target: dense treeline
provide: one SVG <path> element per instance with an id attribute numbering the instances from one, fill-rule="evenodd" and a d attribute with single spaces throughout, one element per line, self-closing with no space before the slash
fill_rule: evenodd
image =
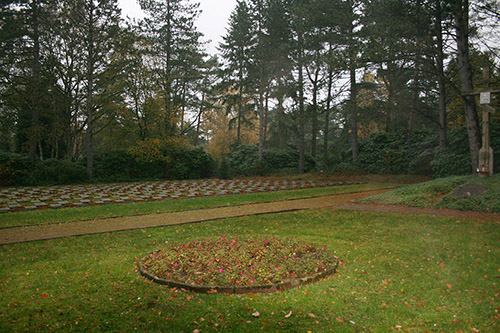
<path id="1" fill-rule="evenodd" d="M 477 168 L 480 140 L 480 126 L 475 97 L 466 93 L 481 85 L 481 70 L 489 67 L 492 77 L 498 77 L 496 37 L 500 14 L 498 2 L 493 0 L 457 1 L 423 0 L 238 0 L 219 50 L 220 58 L 206 55 L 201 33 L 194 26 L 199 13 L 198 4 L 185 0 L 138 0 L 147 17 L 139 22 L 122 21 L 116 0 L 7 0 L 1 2 L 0 49 L 0 148 L 0 176 L 8 183 L 50 182 L 58 173 L 71 175 L 60 182 L 90 179 L 182 178 L 210 176 L 214 163 L 207 151 L 220 163 L 220 174 L 229 167 L 235 174 L 263 174 L 284 169 L 302 172 L 313 169 L 359 169 L 370 172 L 419 173 L 439 175 L 469 172 Z M 101 166 L 103 160 L 118 171 L 113 173 Z M 493 126 L 500 119 L 497 113 L 492 120 Z M 493 150 L 498 145 L 493 130 Z"/>

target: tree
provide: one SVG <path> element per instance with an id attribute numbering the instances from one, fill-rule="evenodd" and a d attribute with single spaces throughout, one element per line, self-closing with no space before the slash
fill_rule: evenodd
<path id="1" fill-rule="evenodd" d="M 286 130 L 287 127 L 284 103 L 286 98 L 290 94 L 292 77 L 291 73 L 292 69 L 291 49 L 292 35 L 290 20 L 290 10 L 288 2 L 284 0 L 269 0 L 264 17 L 264 25 L 266 33 L 265 37 L 268 51 L 269 50 L 267 61 L 267 70 L 269 77 L 269 83 L 270 97 L 276 99 L 277 105 L 275 118 L 276 136 L 276 140 L 278 148 L 285 148 L 287 139 Z"/>
<path id="2" fill-rule="evenodd" d="M 77 29 L 83 48 L 81 52 L 84 64 L 85 96 L 86 124 L 86 142 L 87 176 L 93 179 L 94 135 L 100 130 L 94 127 L 96 121 L 100 116 L 96 111 L 104 111 L 104 104 L 110 92 L 109 88 L 114 75 L 118 71 L 112 60 L 113 51 L 118 40 L 120 29 L 119 25 L 120 19 L 120 11 L 116 0 L 78 0 L 66 2 L 74 18 L 79 17 L 81 22 Z"/>
<path id="3" fill-rule="evenodd" d="M 248 5 L 244 0 L 239 0 L 235 8 L 230 17 L 227 35 L 223 37 L 224 41 L 219 48 L 222 53 L 222 57 L 225 61 L 224 76 L 224 81 L 228 90 L 234 93 L 235 100 L 230 102 L 236 104 L 237 114 L 237 143 L 240 143 L 241 137 L 241 128 L 246 107 L 243 104 L 244 96 L 250 92 L 250 87 L 251 81 L 250 74 L 253 66 L 255 40 L 254 28 Z"/>
<path id="4" fill-rule="evenodd" d="M 473 91 L 472 73 L 472 69 L 469 57 L 469 35 L 470 31 L 469 12 L 469 0 L 458 0 L 453 3 L 452 10 L 456 34 L 457 52 L 457 58 L 460 77 L 460 87 L 464 93 Z M 478 114 L 476 108 L 475 99 L 473 95 L 464 95 L 463 98 L 465 113 L 467 130 L 469 141 L 469 148 L 471 156 L 472 173 L 476 171 L 479 165 L 479 152 L 481 145 L 481 138 L 479 128 L 479 123 Z"/>
<path id="5" fill-rule="evenodd" d="M 161 94 L 165 105 L 163 119 L 163 136 L 167 137 L 179 134 L 178 130 L 182 122 L 178 120 L 185 110 L 190 82 L 199 80 L 199 72 L 203 56 L 200 39 L 202 34 L 195 29 L 194 23 L 199 14 L 198 3 L 193 4 L 183 0 L 138 0 L 141 7 L 148 15 L 142 23 L 144 36 L 149 42 L 149 57 L 155 77 L 155 82 L 161 89 Z"/>
<path id="6" fill-rule="evenodd" d="M 307 2 L 298 0 L 292 2 L 291 7 L 292 31 L 293 37 L 292 46 L 292 58 L 295 64 L 295 71 L 297 72 L 296 93 L 296 98 L 298 106 L 298 117 L 297 115 L 299 138 L 299 172 L 304 174 L 305 158 L 305 130 L 306 114 L 305 116 L 304 75 L 305 47 L 304 38 L 307 28 Z"/>

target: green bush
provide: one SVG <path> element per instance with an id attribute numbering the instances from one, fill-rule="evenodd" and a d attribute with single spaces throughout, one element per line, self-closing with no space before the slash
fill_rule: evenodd
<path id="1" fill-rule="evenodd" d="M 403 174 L 408 172 L 408 162 L 405 158 L 405 153 L 404 149 L 405 141 L 405 136 L 401 133 L 393 133 L 381 132 L 373 135 L 367 139 L 361 140 L 360 139 L 359 146 L 360 153 L 356 164 L 368 173 L 385 174 Z"/>
<path id="2" fill-rule="evenodd" d="M 219 178 L 224 179 L 231 179 L 232 177 L 230 168 L 226 158 L 223 158 L 223 159 L 220 164 L 219 168 L 218 173 Z"/>
<path id="3" fill-rule="evenodd" d="M 207 178 L 213 175 L 215 167 L 215 161 L 212 156 L 201 148 L 187 147 L 177 152 L 173 157 L 171 164 L 171 168 L 174 172 L 173 174 L 176 179 L 192 179 Z"/>
<path id="4" fill-rule="evenodd" d="M 444 149 L 436 148 L 435 158 L 431 161 L 432 173 L 435 178 L 445 177 L 455 175 L 465 175 L 471 173 L 471 164 L 467 133 L 466 132 L 465 128 L 452 131 L 449 132 L 448 139 L 448 146 Z"/>
<path id="5" fill-rule="evenodd" d="M 406 137 L 406 132 L 402 131 L 394 133 L 381 132 L 373 135 L 366 139 L 360 141 L 359 145 L 360 149 L 360 153 L 356 165 L 365 172 L 379 174 L 415 174 L 430 175 L 433 171 L 431 167 L 431 162 L 434 158 L 435 154 L 435 147 L 438 145 L 435 133 L 423 130 L 414 132 L 408 141 Z"/>
<path id="6" fill-rule="evenodd" d="M 233 175 L 244 176 L 260 176 L 271 175 L 282 172 L 284 170 L 288 171 L 292 170 L 297 171 L 299 162 L 299 153 L 296 149 L 289 147 L 282 149 L 271 149 L 263 151 L 263 159 L 259 162 L 258 155 L 258 147 L 251 145 L 240 145 L 227 155 L 227 163 Z M 309 154 L 306 154 L 304 167 L 306 172 L 313 170 L 315 167 L 315 162 Z"/>
<path id="7" fill-rule="evenodd" d="M 30 185 L 37 183 L 33 177 L 33 171 L 29 160 L 27 156 L 26 156 L 4 152 L 0 152 L 0 186 Z"/>
<path id="8" fill-rule="evenodd" d="M 189 179 L 206 178 L 214 175 L 215 161 L 209 154 L 202 149 L 181 143 L 178 139 L 165 143 L 151 140 L 144 145 L 139 145 L 135 150 L 103 152 L 94 155 L 94 176 L 96 181 L 129 181 L 145 179 Z M 66 160 L 50 159 L 43 161 L 38 161 L 33 169 L 27 157 L 23 155 L 0 152 L 0 186 L 40 185 L 51 184 L 66 184 L 87 181 L 86 164 L 86 158 L 76 163 Z"/>
<path id="9" fill-rule="evenodd" d="M 126 181 L 132 179 L 136 179 L 141 177 L 135 171 L 136 168 L 133 159 L 127 151 L 113 151 L 109 152 L 97 153 L 94 158 L 94 174 L 96 178 L 102 181 Z"/>
<path id="10" fill-rule="evenodd" d="M 36 184 L 65 184 L 82 182 L 86 180 L 86 169 L 81 165 L 67 160 L 49 159 L 37 164 L 33 174 Z"/>

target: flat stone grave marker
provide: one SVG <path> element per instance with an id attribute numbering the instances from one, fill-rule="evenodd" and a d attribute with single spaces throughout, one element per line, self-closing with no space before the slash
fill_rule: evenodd
<path id="1" fill-rule="evenodd" d="M 455 189 L 455 190 L 452 194 L 453 197 L 464 197 L 479 196 L 483 195 L 483 194 L 488 188 L 487 186 L 481 185 L 466 184 Z"/>

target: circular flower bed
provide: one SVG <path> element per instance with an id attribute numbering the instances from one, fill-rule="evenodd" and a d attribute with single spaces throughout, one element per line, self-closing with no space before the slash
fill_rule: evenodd
<path id="1" fill-rule="evenodd" d="M 301 245 L 289 240 L 280 240 L 272 238 L 257 238 L 241 239 L 237 237 L 228 237 L 222 236 L 218 238 L 196 240 L 181 244 L 171 245 L 163 249 L 148 255 L 138 262 L 141 274 L 153 281 L 171 286 L 202 292 L 244 293 L 251 292 L 269 292 L 291 288 L 303 284 L 313 282 L 327 275 L 334 273 L 338 265 L 338 259 L 323 247 L 317 247 L 309 244 Z"/>

